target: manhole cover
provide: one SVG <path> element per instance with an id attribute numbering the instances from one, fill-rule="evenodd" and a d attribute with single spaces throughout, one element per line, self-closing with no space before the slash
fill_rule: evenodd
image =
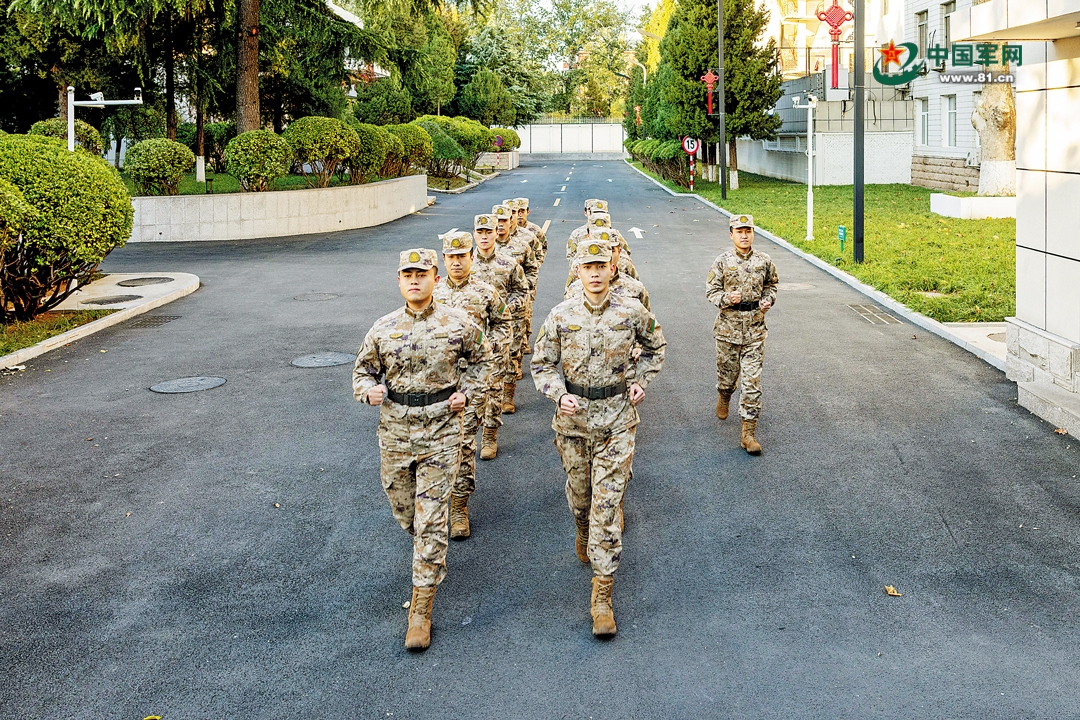
<path id="1" fill-rule="evenodd" d="M 108 305 L 117 304 L 139 300 L 143 296 L 135 295 L 116 295 L 96 298 L 82 301 L 83 305 Z"/>
<path id="2" fill-rule="evenodd" d="M 778 290 L 797 291 L 801 291 L 813 289 L 816 286 L 808 283 L 790 283 L 782 282 L 777 284 Z"/>
<path id="3" fill-rule="evenodd" d="M 333 293 L 308 293 L 295 296 L 293 299 L 299 301 L 311 301 L 315 302 L 320 301 L 326 301 L 338 298 L 340 295 Z"/>
<path id="4" fill-rule="evenodd" d="M 215 388 L 226 383 L 226 378 L 207 376 L 196 376 L 165 381 L 150 387 L 151 391 L 164 394 L 189 393 Z"/>
<path id="5" fill-rule="evenodd" d="M 167 277 L 142 277 L 138 278 L 134 278 L 118 282 L 117 285 L 121 287 L 135 287 L 162 284 L 173 282 L 175 278 Z"/>
<path id="6" fill-rule="evenodd" d="M 886 312 L 881 308 L 875 305 L 859 304 L 853 304 L 847 306 L 857 313 L 871 324 L 900 324 L 900 320 Z"/>
<path id="7" fill-rule="evenodd" d="M 128 323 L 125 327 L 132 329 L 140 329 L 160 327 L 165 324 L 181 317 L 182 316 L 169 316 L 146 316 Z"/>
<path id="8" fill-rule="evenodd" d="M 290 364 L 296 367 L 305 368 L 312 368 L 336 366 L 355 362 L 356 356 L 345 353 L 326 351 L 303 356 L 293 359 Z"/>

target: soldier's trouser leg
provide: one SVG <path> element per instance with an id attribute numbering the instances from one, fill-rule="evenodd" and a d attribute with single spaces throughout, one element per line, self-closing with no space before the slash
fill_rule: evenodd
<path id="1" fill-rule="evenodd" d="M 567 475 L 566 492 L 568 504 L 576 520 L 588 519 L 589 531 L 588 555 L 595 576 L 610 576 L 617 569 L 621 555 L 622 539 L 620 506 L 627 483 L 635 445 L 636 427 L 593 440 L 556 434 L 556 442 Z"/>
<path id="2" fill-rule="evenodd" d="M 462 427 L 463 431 L 461 449 L 461 458 L 460 465 L 452 491 L 454 495 L 471 495 L 475 490 L 475 477 L 477 446 L 477 432 L 486 413 L 489 400 L 488 394 L 478 397 L 475 402 L 469 402 L 462 414 Z"/>
<path id="3" fill-rule="evenodd" d="M 501 414 L 504 389 L 502 377 L 500 376 L 492 382 L 491 388 L 485 394 L 485 402 L 482 425 L 486 428 L 497 428 L 502 425 Z"/>
<path id="4" fill-rule="evenodd" d="M 740 363 L 740 393 L 739 413 L 742 420 L 757 420 L 761 414 L 762 404 L 761 375 L 762 371 L 764 351 L 764 341 L 758 341 L 741 346 Z"/>
<path id="5" fill-rule="evenodd" d="M 395 517 L 403 529 L 409 530 L 414 534 L 412 568 L 412 580 L 415 587 L 437 586 L 446 576 L 446 555 L 448 543 L 448 500 L 453 482 L 457 474 L 461 455 L 461 447 L 456 445 L 439 452 L 423 456 L 385 450 L 381 450 L 381 481 Z"/>

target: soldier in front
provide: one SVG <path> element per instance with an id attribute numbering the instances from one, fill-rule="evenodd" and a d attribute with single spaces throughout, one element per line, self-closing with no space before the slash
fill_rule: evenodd
<path id="1" fill-rule="evenodd" d="M 576 552 L 580 562 L 589 562 L 593 570 L 591 604 L 594 636 L 612 636 L 617 631 L 612 604 L 613 575 L 618 566 L 622 549 L 620 505 L 632 464 L 638 415 L 636 407 L 644 398 L 646 387 L 662 367 L 666 343 L 655 317 L 637 301 L 608 292 L 613 270 L 611 246 L 598 240 L 579 243 L 577 258 L 578 276 L 583 286 L 582 296 L 563 301 L 549 312 L 535 344 L 531 368 L 537 390 L 558 404 L 552 424 L 566 476 L 566 496 L 576 524 Z M 634 347 L 640 347 L 640 355 L 634 360 Z"/>
<path id="2" fill-rule="evenodd" d="M 734 245 L 716 258 L 707 278 L 706 296 L 719 310 L 714 326 L 717 357 L 717 392 L 716 416 L 722 420 L 728 418 L 730 397 L 742 379 L 739 411 L 742 421 L 741 446 L 751 455 L 761 454 L 762 448 L 756 437 L 757 424 L 761 411 L 761 376 L 767 331 L 765 315 L 775 302 L 778 282 L 777 271 L 769 256 L 752 248 L 754 233 L 753 217 L 749 215 L 734 215 L 729 220 L 729 235 Z"/>
<path id="3" fill-rule="evenodd" d="M 487 389 L 493 364 L 491 345 L 480 328 L 463 312 L 436 304 L 431 297 L 437 279 L 437 257 L 434 250 L 419 248 L 401 252 L 397 279 L 405 306 L 377 320 L 364 338 L 354 367 L 353 386 L 355 400 L 380 407 L 378 430 L 382 485 L 399 525 L 413 536 L 412 581 L 413 585 L 405 647 L 416 651 L 429 647 L 432 603 L 437 586 L 445 577 L 448 540 L 448 499 L 459 467 L 462 432 L 461 414 L 469 401 Z"/>

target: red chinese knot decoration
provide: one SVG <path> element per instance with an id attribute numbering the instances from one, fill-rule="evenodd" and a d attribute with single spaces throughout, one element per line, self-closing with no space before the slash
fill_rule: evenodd
<path id="1" fill-rule="evenodd" d="M 817 18 L 831 27 L 829 33 L 832 40 L 832 62 L 831 85 L 833 89 L 838 88 L 839 76 L 838 66 L 839 62 L 839 54 L 838 50 L 840 38 L 842 33 L 841 26 L 854 18 L 853 14 L 839 6 L 838 0 L 833 0 L 833 5 L 826 10 L 817 13 Z"/>
<path id="2" fill-rule="evenodd" d="M 707 85 L 707 111 L 708 115 L 713 115 L 713 89 L 720 77 L 714 73 L 712 69 L 709 69 L 706 74 L 699 78 Z"/>

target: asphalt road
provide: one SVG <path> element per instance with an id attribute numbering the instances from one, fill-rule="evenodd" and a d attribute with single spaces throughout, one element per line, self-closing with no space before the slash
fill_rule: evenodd
<path id="1" fill-rule="evenodd" d="M 1080 715 L 1079 603 L 1080 495 L 1077 443 L 1015 405 L 1015 386 L 981 360 L 906 323 L 873 325 L 849 307 L 867 299 L 780 248 L 758 240 L 778 265 L 782 285 L 769 321 L 759 459 L 738 448 L 738 419 L 715 420 L 713 309 L 703 296 L 708 265 L 727 244 L 726 222 L 712 210 L 665 193 L 619 162 L 521 168 L 401 221 L 365 231 L 250 242 L 126 246 L 107 259 L 105 271 L 183 270 L 200 275 L 206 287 L 153 313 L 180 317 L 154 329 L 119 326 L 30 362 L 25 373 L 0 377 L 0 712 L 3 718 L 519 718 L 1060 718 Z M 518 387 L 519 411 L 503 426 L 498 460 L 479 463 L 471 540 L 450 547 L 449 576 L 435 598 L 433 646 L 421 655 L 404 651 L 410 539 L 393 520 L 377 478 L 376 411 L 351 400 L 349 366 L 298 370 L 289 360 L 322 350 L 354 352 L 372 321 L 401 304 L 393 275 L 399 249 L 437 245 L 436 236 L 509 196 L 531 196 L 535 221 L 550 220 L 551 255 L 542 271 L 535 326 L 560 298 L 566 268 L 560 245 L 580 220 L 583 199 L 606 196 L 627 239 L 669 343 L 666 365 L 644 401 L 623 557 L 613 592 L 619 635 L 608 643 L 592 638 L 588 607 L 590 570 L 577 561 L 550 419 L 555 407 L 524 382 Z M 223 376 L 227 384 L 198 394 L 158 395 L 147 389 L 159 381 L 194 375 Z M 320 301 L 296 299 L 315 292 L 335 295 Z"/>

